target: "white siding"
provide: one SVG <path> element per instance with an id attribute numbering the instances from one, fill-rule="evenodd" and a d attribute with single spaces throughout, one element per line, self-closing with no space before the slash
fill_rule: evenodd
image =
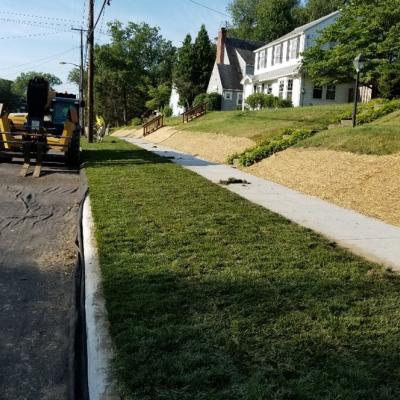
<path id="1" fill-rule="evenodd" d="M 323 85 L 322 95 L 322 99 L 314 99 L 313 97 L 314 87 L 314 83 L 309 79 L 305 79 L 304 86 L 304 97 L 302 102 L 304 106 L 311 105 L 329 104 L 336 103 L 347 103 L 349 99 L 349 89 L 353 89 L 354 85 L 353 83 L 340 84 L 336 85 L 336 93 L 335 100 L 330 100 L 326 99 L 327 87 Z"/>
<path id="2" fill-rule="evenodd" d="M 217 64 L 215 62 L 214 66 L 209 83 L 207 90 L 207 93 L 211 93 L 216 92 L 220 94 L 224 93 L 223 92 L 222 82 L 221 81 Z"/>
<path id="3" fill-rule="evenodd" d="M 180 101 L 179 95 L 175 87 L 173 87 L 172 90 L 170 100 L 170 107 L 171 107 L 173 112 L 173 116 L 177 116 L 181 115 L 184 111 L 184 108 L 180 106 L 179 105 L 179 99 Z"/>

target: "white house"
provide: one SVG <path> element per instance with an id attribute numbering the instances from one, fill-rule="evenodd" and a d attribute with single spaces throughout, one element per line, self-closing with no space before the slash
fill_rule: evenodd
<path id="1" fill-rule="evenodd" d="M 243 85 L 241 81 L 246 74 L 254 74 L 254 66 L 255 56 L 254 51 L 264 43 L 227 37 L 227 30 L 223 27 L 219 33 L 217 41 L 217 50 L 216 61 L 209 82 L 207 93 L 217 92 L 222 95 L 221 109 L 225 111 L 230 110 L 234 110 L 242 108 L 243 100 Z"/>
<path id="2" fill-rule="evenodd" d="M 322 30 L 335 22 L 339 14 L 337 11 L 310 23 L 297 28 L 288 34 L 266 45 L 255 50 L 255 67 L 254 74 L 247 74 L 241 81 L 244 87 L 244 99 L 254 92 L 261 92 L 285 99 L 291 100 L 294 106 L 300 106 L 335 103 L 344 103 L 353 101 L 354 91 L 354 83 L 323 86 L 318 86 L 310 79 L 299 72 L 302 61 L 302 54 L 307 48 L 312 47 Z"/>
<path id="3" fill-rule="evenodd" d="M 172 87 L 172 89 L 169 104 L 172 110 L 172 115 L 175 116 L 180 116 L 185 110 L 185 108 L 181 106 L 180 105 L 180 97 L 178 92 L 175 86 Z"/>

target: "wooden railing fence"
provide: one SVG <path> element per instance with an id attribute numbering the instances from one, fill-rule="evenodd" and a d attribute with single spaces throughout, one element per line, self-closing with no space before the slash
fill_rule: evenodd
<path id="1" fill-rule="evenodd" d="M 164 119 L 163 115 L 160 115 L 152 119 L 143 125 L 143 136 L 146 136 L 150 134 L 163 127 L 164 125 Z"/>
<path id="2" fill-rule="evenodd" d="M 206 114 L 207 110 L 207 103 L 204 103 L 200 105 L 192 108 L 182 114 L 183 119 L 183 123 L 187 123 Z"/>

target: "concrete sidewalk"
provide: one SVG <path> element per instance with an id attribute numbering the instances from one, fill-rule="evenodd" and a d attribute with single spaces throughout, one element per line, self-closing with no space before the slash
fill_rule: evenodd
<path id="1" fill-rule="evenodd" d="M 251 183 L 247 185 L 237 184 L 226 186 L 229 190 L 249 200 L 283 216 L 292 221 L 315 231 L 355 253 L 368 259 L 391 267 L 395 270 L 400 271 L 400 228 L 363 215 L 351 210 L 342 208 L 333 204 L 243 172 L 227 165 L 215 164 L 181 152 L 147 142 L 142 139 L 125 138 L 127 141 L 163 157 L 169 157 L 174 162 L 198 174 L 215 183 L 232 178 L 241 179 Z"/>

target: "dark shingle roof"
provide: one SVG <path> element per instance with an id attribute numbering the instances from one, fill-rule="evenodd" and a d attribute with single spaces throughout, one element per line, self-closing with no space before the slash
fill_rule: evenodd
<path id="1" fill-rule="evenodd" d="M 225 89 L 232 90 L 241 90 L 244 88 L 243 87 L 240 82 L 241 82 L 241 78 L 236 69 L 231 65 L 222 64 L 218 64 L 218 68 L 223 88 Z"/>
<path id="2" fill-rule="evenodd" d="M 229 59 L 230 65 L 222 64 L 218 64 L 218 68 L 223 88 L 233 90 L 243 90 L 243 85 L 240 83 L 243 78 L 242 72 L 238 58 L 238 52 L 246 63 L 253 66 L 255 61 L 255 56 L 253 51 L 265 44 L 260 42 L 231 38 L 227 37 L 225 42 L 226 50 Z"/>

